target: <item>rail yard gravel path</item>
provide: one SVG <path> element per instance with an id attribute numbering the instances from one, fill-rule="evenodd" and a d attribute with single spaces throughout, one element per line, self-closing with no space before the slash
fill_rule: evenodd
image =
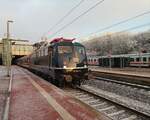
<path id="1" fill-rule="evenodd" d="M 130 108 L 142 112 L 140 113 L 144 113 L 150 116 L 150 91 L 142 89 L 135 88 L 128 86 L 118 84 L 104 81 L 98 80 L 89 80 L 86 84 L 86 85 L 81 86 L 83 87 L 91 90 L 97 94 L 98 94 L 108 99 Z"/>
<path id="2" fill-rule="evenodd" d="M 89 81 L 86 83 L 97 88 L 101 89 L 105 91 L 111 92 L 122 96 L 130 98 L 134 100 L 140 101 L 141 102 L 146 103 L 150 105 L 150 90 L 146 89 L 139 88 L 131 86 L 119 84 L 117 83 L 109 82 L 109 79 L 108 81 L 104 81 L 100 79 L 100 80 L 93 79 L 92 81 Z"/>

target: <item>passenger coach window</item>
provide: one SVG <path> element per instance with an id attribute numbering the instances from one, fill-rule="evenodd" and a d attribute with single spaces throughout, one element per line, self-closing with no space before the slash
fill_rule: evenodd
<path id="1" fill-rule="evenodd" d="M 136 58 L 136 61 L 139 61 L 139 58 Z"/>
<path id="2" fill-rule="evenodd" d="M 133 62 L 134 60 L 134 58 L 129 59 Z"/>
<path id="3" fill-rule="evenodd" d="M 143 61 L 146 62 L 146 57 L 145 58 L 144 56 Z"/>

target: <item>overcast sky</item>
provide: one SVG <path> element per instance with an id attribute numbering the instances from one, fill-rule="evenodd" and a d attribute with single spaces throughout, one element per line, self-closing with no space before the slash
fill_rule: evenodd
<path id="1" fill-rule="evenodd" d="M 49 30 L 52 26 L 72 8 L 82 0 L 0 0 L 0 37 L 4 37 L 4 33 L 6 33 L 6 20 L 12 20 L 15 22 L 9 26 L 11 31 L 11 36 L 17 38 L 30 40 L 31 42 L 35 42 L 39 41 L 43 34 Z M 59 37 L 61 36 L 69 38 L 80 38 L 89 37 L 89 33 L 95 32 L 97 30 L 118 22 L 125 19 L 135 16 L 146 11 L 150 11 L 150 0 L 105 0 L 102 4 L 98 5 L 95 9 L 92 10 L 62 31 L 52 37 Z M 49 37 L 59 29 L 66 24 L 78 16 L 92 6 L 100 0 L 83 0 L 85 1 L 60 24 L 46 34 L 47 37 Z M 98 33 L 102 35 L 107 33 L 105 32 L 112 32 L 119 31 L 136 26 L 144 24 L 150 22 L 150 14 L 141 17 L 136 19 L 132 21 L 118 26 L 105 31 L 100 33 Z M 150 25 L 140 29 L 141 30 L 149 29 Z"/>

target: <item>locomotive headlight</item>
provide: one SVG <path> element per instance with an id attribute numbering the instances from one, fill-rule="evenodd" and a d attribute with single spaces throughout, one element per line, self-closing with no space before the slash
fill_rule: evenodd
<path id="1" fill-rule="evenodd" d="M 64 69 L 68 67 L 64 66 L 63 66 Z"/>
<path id="2" fill-rule="evenodd" d="M 87 67 L 85 60 L 84 62 L 84 67 Z"/>
<path id="3" fill-rule="evenodd" d="M 84 65 L 84 67 L 87 67 L 87 65 Z"/>

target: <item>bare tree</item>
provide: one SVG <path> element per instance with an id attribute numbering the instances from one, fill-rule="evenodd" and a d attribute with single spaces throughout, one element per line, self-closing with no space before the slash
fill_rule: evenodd
<path id="1" fill-rule="evenodd" d="M 139 33 L 134 35 L 130 33 L 127 32 L 123 33 L 108 34 L 104 36 L 98 37 L 93 38 L 83 43 L 86 47 L 87 49 L 92 51 L 96 51 L 98 55 L 108 55 L 111 51 L 111 54 L 126 54 L 134 52 L 139 52 L 139 49 L 144 51 L 146 52 L 150 52 L 150 30 L 142 33 Z"/>

